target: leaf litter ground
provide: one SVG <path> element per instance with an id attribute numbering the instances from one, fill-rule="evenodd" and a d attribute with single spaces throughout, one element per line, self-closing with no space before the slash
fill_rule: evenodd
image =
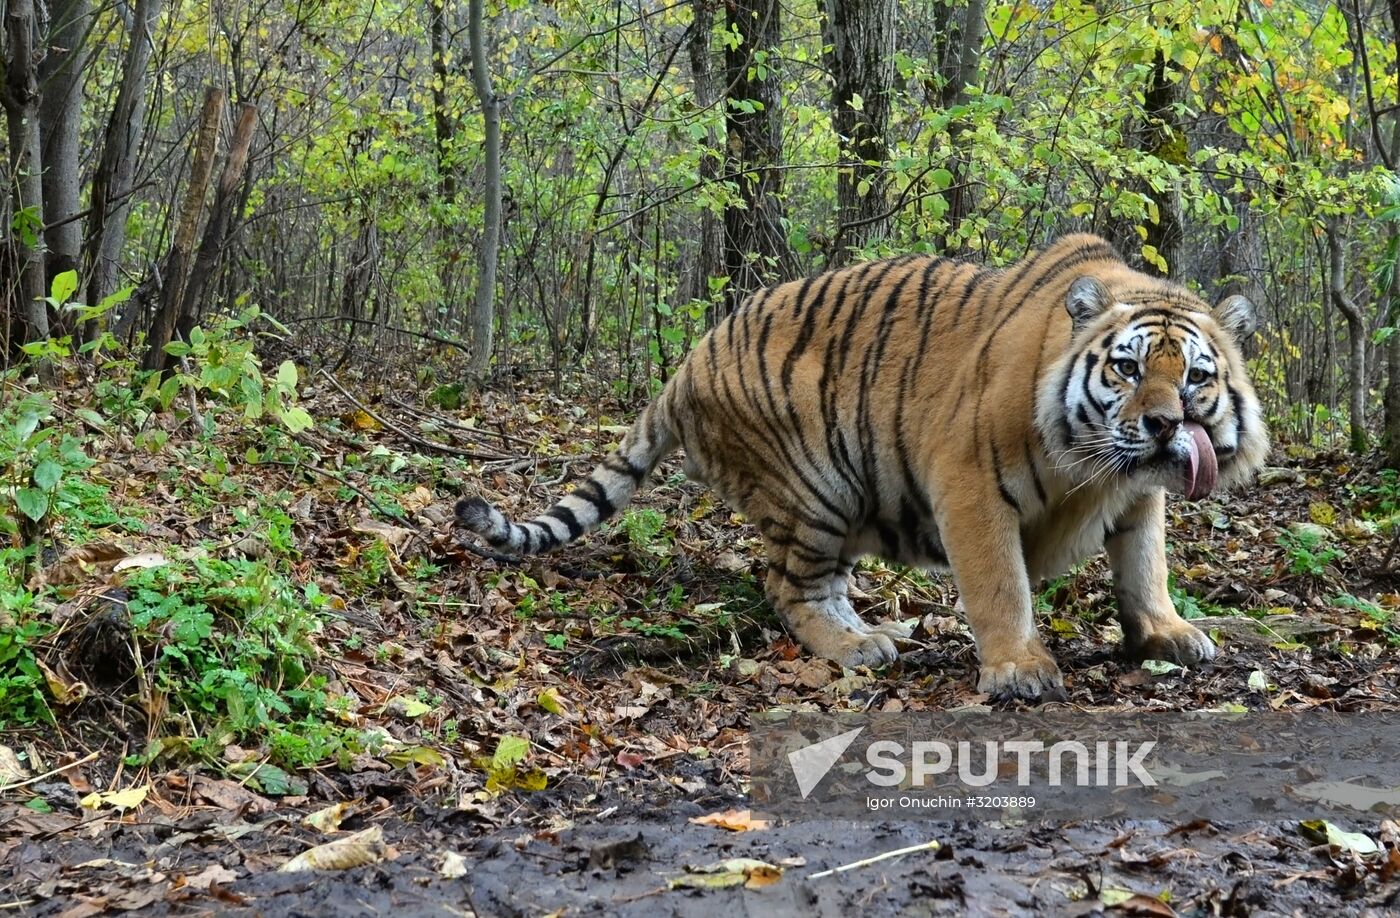
<path id="1" fill-rule="evenodd" d="M 1388 820 L 1355 826 L 1381 845 L 1370 855 L 1312 837 L 1294 823 L 1190 824 L 795 823 L 753 827 L 740 814 L 692 822 L 743 805 L 748 716 L 773 706 L 830 711 L 930 711 L 987 702 L 973 691 L 975 656 L 950 580 L 871 562 L 854 577 L 856 603 L 867 616 L 918 619 L 918 647 L 884 672 L 848 671 L 801 654 L 760 598 L 764 566 L 756 533 L 668 462 L 625 516 L 559 554 L 515 563 L 481 556 L 450 527 L 452 502 L 476 490 L 518 515 L 541 511 L 621 437 L 626 406 L 533 394 L 490 396 L 451 412 L 349 378 L 305 393 L 319 424 L 286 450 L 250 454 L 235 434 L 194 445 L 190 425 L 158 416 L 170 437 L 158 451 L 114 434 L 97 445 L 115 509 L 141 522 L 55 542 L 41 574 L 62 624 L 38 645 L 57 725 L 6 731 L 3 751 L 23 753 L 0 809 L 0 895 L 19 914 L 82 916 L 110 911 L 404 914 L 712 914 L 717 907 L 767 914 L 1044 913 L 1245 914 L 1386 910 L 1396 905 L 1400 831 Z M 1400 507 L 1395 479 L 1342 457 L 1292 450 L 1247 495 L 1171 507 L 1173 598 L 1223 645 L 1220 661 L 1197 671 L 1139 669 L 1118 656 L 1106 570 L 1100 560 L 1038 594 L 1041 629 L 1066 672 L 1070 705 L 1109 710 L 1395 710 L 1400 598 L 1392 520 Z M 310 765 L 316 734 L 209 736 L 195 712 L 172 711 L 130 663 L 132 578 L 194 552 L 203 558 L 258 559 L 318 596 L 314 667 L 334 705 L 324 720 L 368 738 Z M 377 826 L 377 842 L 358 846 L 334 883 L 278 869 L 299 853 Z M 937 841 L 932 847 L 823 878 L 811 876 L 885 852 Z"/>

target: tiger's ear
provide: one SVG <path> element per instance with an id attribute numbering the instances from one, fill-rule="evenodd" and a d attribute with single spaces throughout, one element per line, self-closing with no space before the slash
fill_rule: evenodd
<path id="1" fill-rule="evenodd" d="M 1101 281 L 1089 274 L 1078 278 L 1072 283 L 1066 296 L 1066 308 L 1072 319 L 1073 328 L 1077 331 L 1087 325 L 1114 302 L 1111 294 Z"/>
<path id="2" fill-rule="evenodd" d="M 1212 316 L 1218 324 L 1238 341 L 1243 341 L 1251 336 L 1257 328 L 1257 321 L 1255 308 L 1251 301 L 1244 296 L 1236 294 L 1224 298 L 1212 310 Z"/>

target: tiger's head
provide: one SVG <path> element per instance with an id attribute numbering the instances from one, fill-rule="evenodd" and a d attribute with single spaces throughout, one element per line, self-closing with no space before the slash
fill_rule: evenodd
<path id="1" fill-rule="evenodd" d="M 1141 487 L 1162 486 L 1198 500 L 1216 489 L 1244 485 L 1263 463 L 1269 450 L 1268 433 L 1238 345 L 1256 329 L 1254 306 L 1243 296 L 1228 296 L 1212 309 L 1181 287 L 1122 272 L 1131 278 L 1111 289 L 1097 276 L 1081 276 L 1070 285 L 1064 302 L 1073 326 L 1068 352 L 1050 370 L 1038 399 L 1037 422 L 1046 445 L 1061 471 L 1074 482 L 1131 483 Z"/>

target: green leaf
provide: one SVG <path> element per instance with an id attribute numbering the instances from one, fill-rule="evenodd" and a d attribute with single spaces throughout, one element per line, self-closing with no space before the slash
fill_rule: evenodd
<path id="1" fill-rule="evenodd" d="M 28 413 L 21 416 L 16 429 L 17 439 L 24 442 L 36 429 L 40 421 L 39 415 L 32 413 Z"/>
<path id="2" fill-rule="evenodd" d="M 63 469 L 58 463 L 50 459 L 43 459 L 35 467 L 33 473 L 33 479 L 36 486 L 43 491 L 52 491 L 62 477 Z"/>
<path id="3" fill-rule="evenodd" d="M 64 304 L 78 288 L 78 279 L 76 270 L 69 270 L 60 273 L 53 278 L 51 289 L 51 298 L 58 304 Z"/>
<path id="4" fill-rule="evenodd" d="M 277 372 L 277 382 L 280 387 L 288 391 L 295 391 L 298 379 L 298 374 L 295 364 L 290 360 L 285 360 L 280 365 Z"/>
<path id="5" fill-rule="evenodd" d="M 1366 834 L 1358 832 L 1347 832 L 1324 820 L 1308 820 L 1300 823 L 1300 829 L 1304 835 L 1320 843 L 1325 843 L 1337 849 L 1353 852 L 1360 855 L 1376 854 L 1380 849 L 1379 845 Z"/>
<path id="6" fill-rule="evenodd" d="M 436 750 L 425 746 L 409 746 L 386 753 L 384 759 L 397 767 L 404 767 L 411 764 L 440 767 L 446 764 L 444 756 Z"/>
<path id="7" fill-rule="evenodd" d="M 281 412 L 281 421 L 291 433 L 296 434 L 308 429 L 315 425 L 310 414 L 300 407 L 292 406 Z"/>
<path id="8" fill-rule="evenodd" d="M 265 763 L 253 762 L 241 762 L 229 766 L 227 770 L 229 775 L 244 782 L 263 793 L 276 796 L 295 795 L 304 795 L 310 787 L 305 780 L 291 774 L 276 766 Z"/>
<path id="9" fill-rule="evenodd" d="M 172 340 L 165 345 L 163 349 L 167 354 L 176 357 L 181 357 L 189 354 L 191 350 L 191 346 L 186 342 L 177 340 Z"/>
<path id="10" fill-rule="evenodd" d="M 34 488 L 20 488 L 15 493 L 15 502 L 20 511 L 32 520 L 36 522 L 42 519 L 49 509 L 49 498 L 45 492 Z"/>
<path id="11" fill-rule="evenodd" d="M 501 736 L 491 762 L 493 769 L 507 769 L 524 760 L 529 750 L 529 741 L 526 737 L 511 735 Z"/>

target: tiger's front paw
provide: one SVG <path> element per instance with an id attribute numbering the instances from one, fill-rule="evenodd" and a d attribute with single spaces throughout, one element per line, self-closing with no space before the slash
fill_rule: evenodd
<path id="1" fill-rule="evenodd" d="M 979 672 L 978 691 L 988 694 L 996 701 L 1019 699 L 1034 701 L 1058 701 L 1066 698 L 1063 686 L 1063 677 L 1053 658 L 1042 648 L 1031 648 L 1016 659 L 984 663 Z"/>
<path id="2" fill-rule="evenodd" d="M 1164 627 L 1128 644 L 1127 651 L 1136 660 L 1157 659 L 1184 665 L 1196 664 L 1213 660 L 1217 653 L 1217 647 L 1206 634 L 1183 620 L 1168 628 Z"/>
<path id="3" fill-rule="evenodd" d="M 809 628 L 797 635 L 802 644 L 815 655 L 831 660 L 845 667 L 852 668 L 859 666 L 879 667 L 893 662 L 899 657 L 899 652 L 891 636 L 883 631 L 869 631 L 834 627 L 817 629 Z"/>

